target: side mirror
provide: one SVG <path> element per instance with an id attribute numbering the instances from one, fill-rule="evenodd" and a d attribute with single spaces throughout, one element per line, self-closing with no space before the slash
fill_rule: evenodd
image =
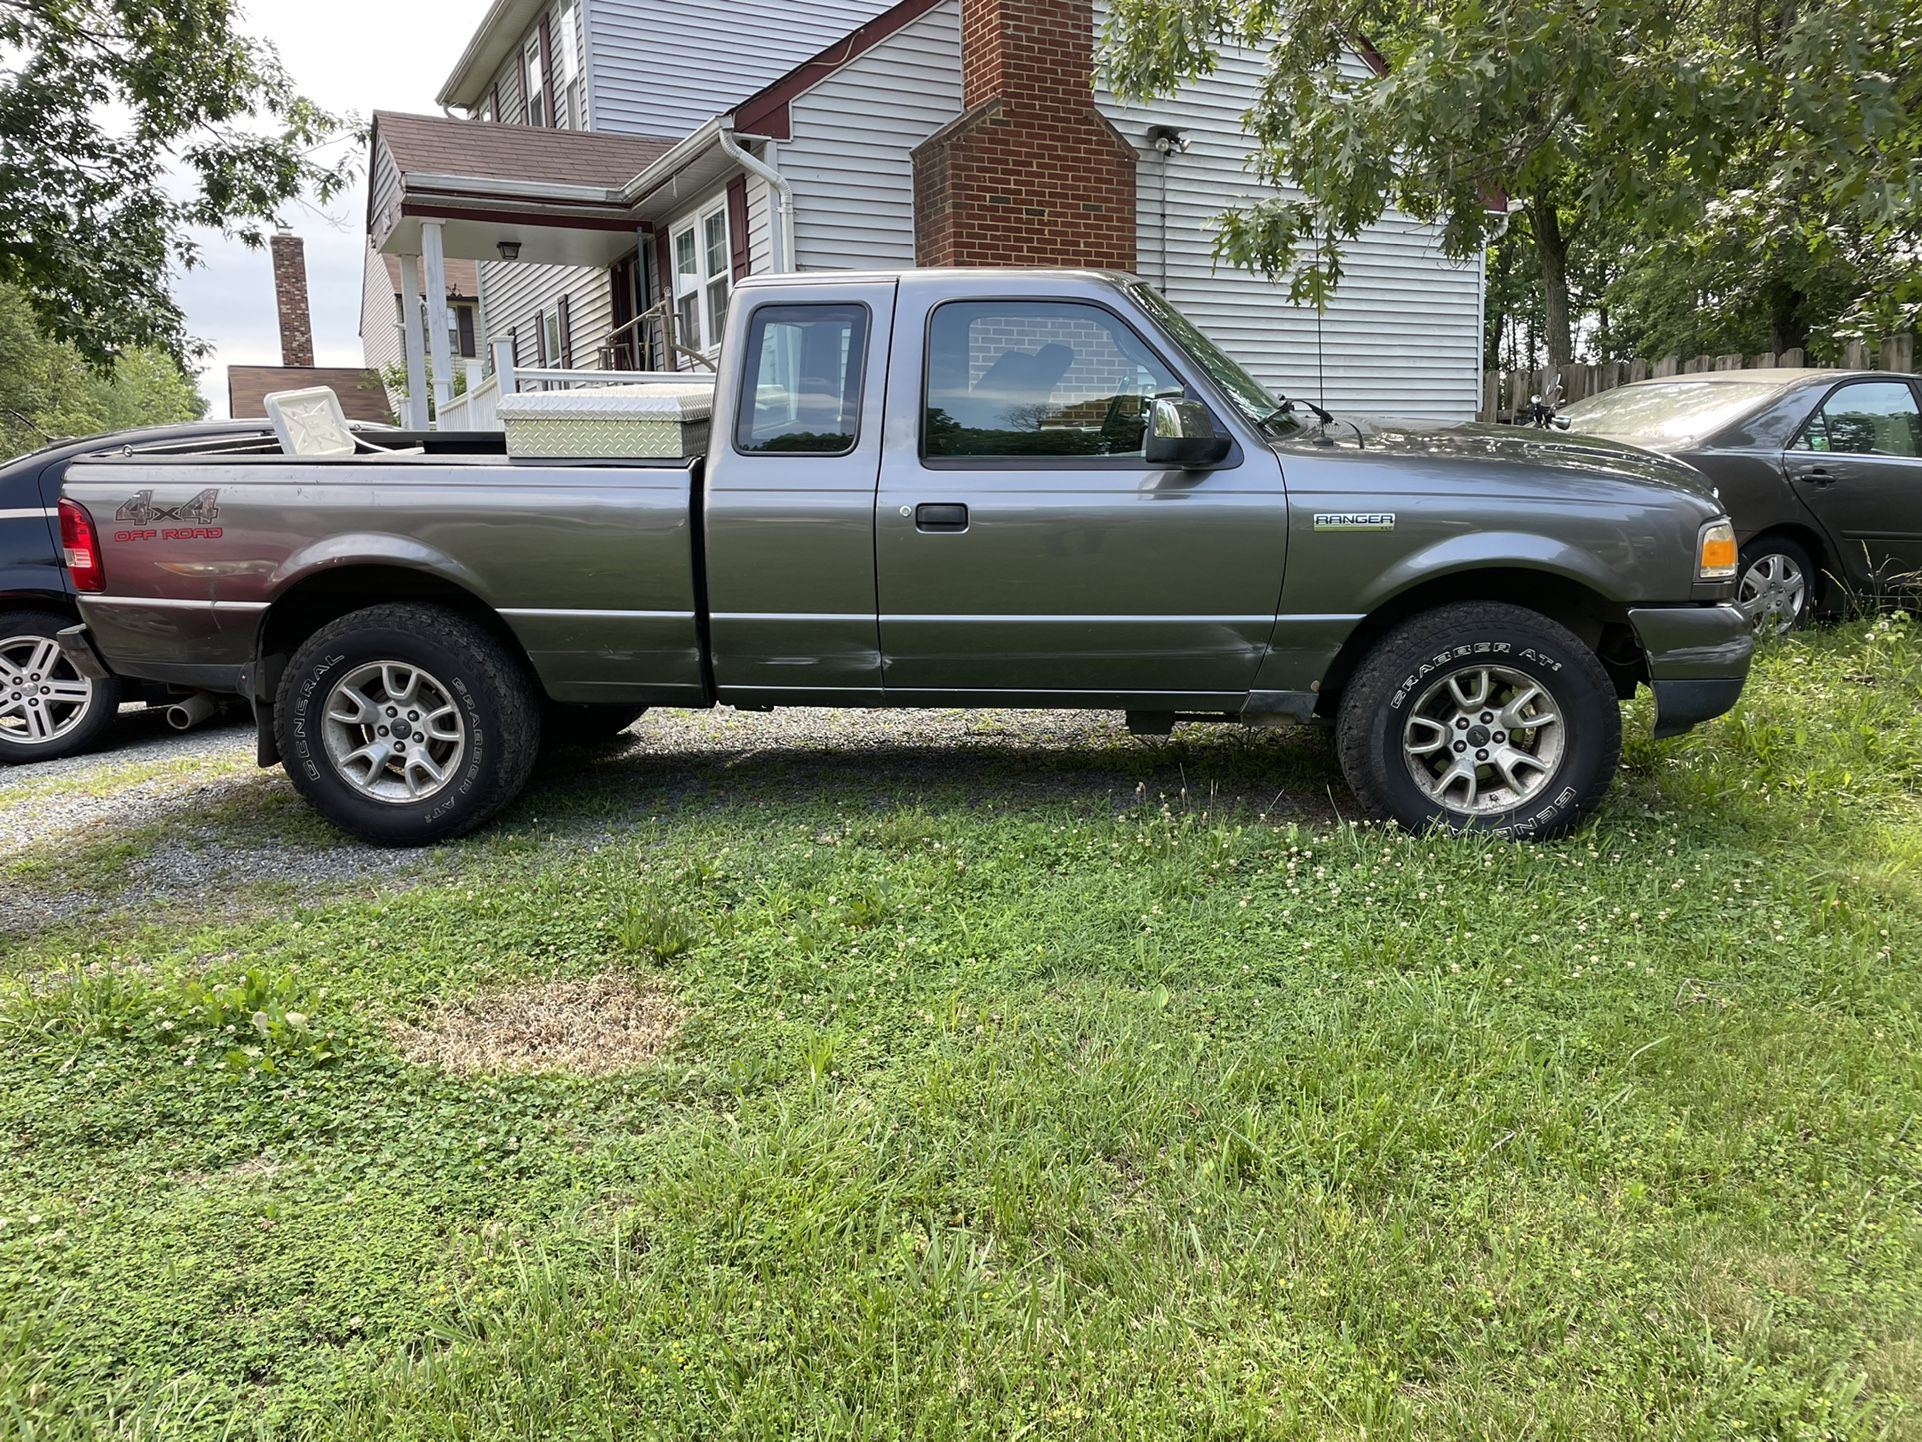
<path id="1" fill-rule="evenodd" d="M 1232 437 L 1216 430 L 1212 414 L 1202 402 L 1173 398 L 1158 398 L 1153 403 L 1144 444 L 1144 457 L 1151 464 L 1189 469 L 1218 465 L 1227 458 L 1232 448 Z"/>

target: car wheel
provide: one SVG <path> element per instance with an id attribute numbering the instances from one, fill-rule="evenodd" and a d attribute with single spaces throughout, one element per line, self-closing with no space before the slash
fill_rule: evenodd
<path id="1" fill-rule="evenodd" d="M 0 613 L 0 763 L 22 763 L 54 759 L 83 752 L 95 744 L 115 718 L 123 695 L 119 681 L 111 678 L 98 681 L 80 675 L 61 649 L 57 632 L 74 624 L 70 618 L 49 612 L 26 610 Z"/>
<path id="2" fill-rule="evenodd" d="M 281 683 L 275 717 L 280 749 L 292 782 L 310 804 L 341 829 L 381 846 L 423 845 L 459 836 L 482 824 L 520 792 L 540 745 L 540 713 L 534 683 L 508 648 L 488 630 L 455 612 L 425 604 L 389 604 L 351 613 L 320 629 L 297 650 Z"/>
<path id="3" fill-rule="evenodd" d="M 1808 622 L 1814 598 L 1815 567 L 1805 548 L 1787 538 L 1772 537 L 1753 542 L 1741 557 L 1736 603 L 1749 615 L 1758 637 L 1781 635 L 1800 628 Z"/>
<path id="4" fill-rule="evenodd" d="M 608 704 L 550 704 L 543 711 L 541 736 L 543 745 L 550 748 L 606 746 L 624 740 L 626 731 L 649 709 L 644 706 Z"/>
<path id="5" fill-rule="evenodd" d="M 1543 839 L 1571 831 L 1598 805 L 1620 762 L 1621 720 L 1613 685 L 1596 655 L 1566 627 L 1524 608 L 1500 603 L 1456 603 L 1416 616 L 1393 629 L 1369 652 L 1344 691 L 1337 719 L 1337 748 L 1344 774 L 1369 815 L 1417 830 L 1435 827 Z"/>

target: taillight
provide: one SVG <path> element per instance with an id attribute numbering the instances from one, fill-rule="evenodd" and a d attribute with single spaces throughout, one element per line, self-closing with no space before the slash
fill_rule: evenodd
<path id="1" fill-rule="evenodd" d="M 105 589 L 97 534 L 91 517 L 84 507 L 70 499 L 61 499 L 58 508 L 60 531 L 65 563 L 76 589 L 81 592 L 98 593 Z"/>

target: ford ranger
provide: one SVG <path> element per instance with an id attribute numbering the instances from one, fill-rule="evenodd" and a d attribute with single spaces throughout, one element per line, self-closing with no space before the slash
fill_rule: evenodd
<path id="1" fill-rule="evenodd" d="M 1651 688 L 1657 736 L 1673 735 L 1731 707 L 1748 672 L 1751 628 L 1734 604 L 1735 538 L 1711 488 L 1690 468 L 1628 445 L 1495 427 L 1409 428 L 1348 421 L 1273 394 L 1137 279 L 1093 271 L 920 271 L 752 277 L 732 294 L 707 443 L 687 458 L 634 459 L 561 444 L 542 454 L 134 457 L 88 461 L 68 471 L 60 519 L 84 624 L 63 634 L 82 669 L 242 695 L 257 714 L 261 764 L 284 763 L 301 794 L 341 827 L 379 844 L 420 844 L 465 833 L 509 803 L 543 741 L 621 728 L 648 706 L 1080 707 L 1120 709 L 1150 734 L 1183 719 L 1332 722 L 1343 773 L 1369 814 L 1401 823 L 1546 838 L 1575 826 L 1600 800 L 1619 762 L 1621 698 Z"/>

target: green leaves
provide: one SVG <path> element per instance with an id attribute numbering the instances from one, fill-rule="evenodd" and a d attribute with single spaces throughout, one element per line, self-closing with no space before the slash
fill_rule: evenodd
<path id="1" fill-rule="evenodd" d="M 238 10 L 226 0 L 0 0 L 0 253 L 0 281 L 19 287 L 48 333 L 99 365 L 132 347 L 159 347 L 182 363 L 197 353 L 168 287 L 168 267 L 196 262 L 189 227 L 209 227 L 260 245 L 281 206 L 308 192 L 324 203 L 352 178 L 352 162 L 320 159 L 320 148 L 352 127 L 299 95 L 271 48 L 240 33 Z"/>
<path id="2" fill-rule="evenodd" d="M 1809 257 L 1847 256 L 1852 287 L 1839 306 L 1862 324 L 1888 328 L 1914 319 L 1922 282 L 1922 68 L 1900 61 L 1922 48 L 1922 6 L 1915 0 L 1854 0 L 1808 8 L 1776 0 L 1728 0 L 1682 9 L 1635 0 L 1464 0 L 1424 5 L 1303 0 L 1283 11 L 1270 0 L 1123 0 L 1112 7 L 1100 54 L 1104 82 L 1125 96 L 1162 94 L 1213 69 L 1223 46 L 1246 43 L 1265 51 L 1267 70 L 1259 101 L 1246 117 L 1254 174 L 1289 193 L 1236 208 L 1223 217 L 1218 256 L 1289 282 L 1293 298 L 1322 305 L 1341 280 L 1343 250 L 1390 208 L 1440 224 L 1447 255 L 1470 259 L 1490 240 L 1506 196 L 1557 192 L 1570 233 L 1605 225 L 1629 265 L 1644 247 L 1704 228 L 1719 246 L 1747 245 L 1749 269 L 1791 240 Z M 1389 60 L 1387 75 L 1372 75 L 1349 50 L 1364 35 Z"/>

